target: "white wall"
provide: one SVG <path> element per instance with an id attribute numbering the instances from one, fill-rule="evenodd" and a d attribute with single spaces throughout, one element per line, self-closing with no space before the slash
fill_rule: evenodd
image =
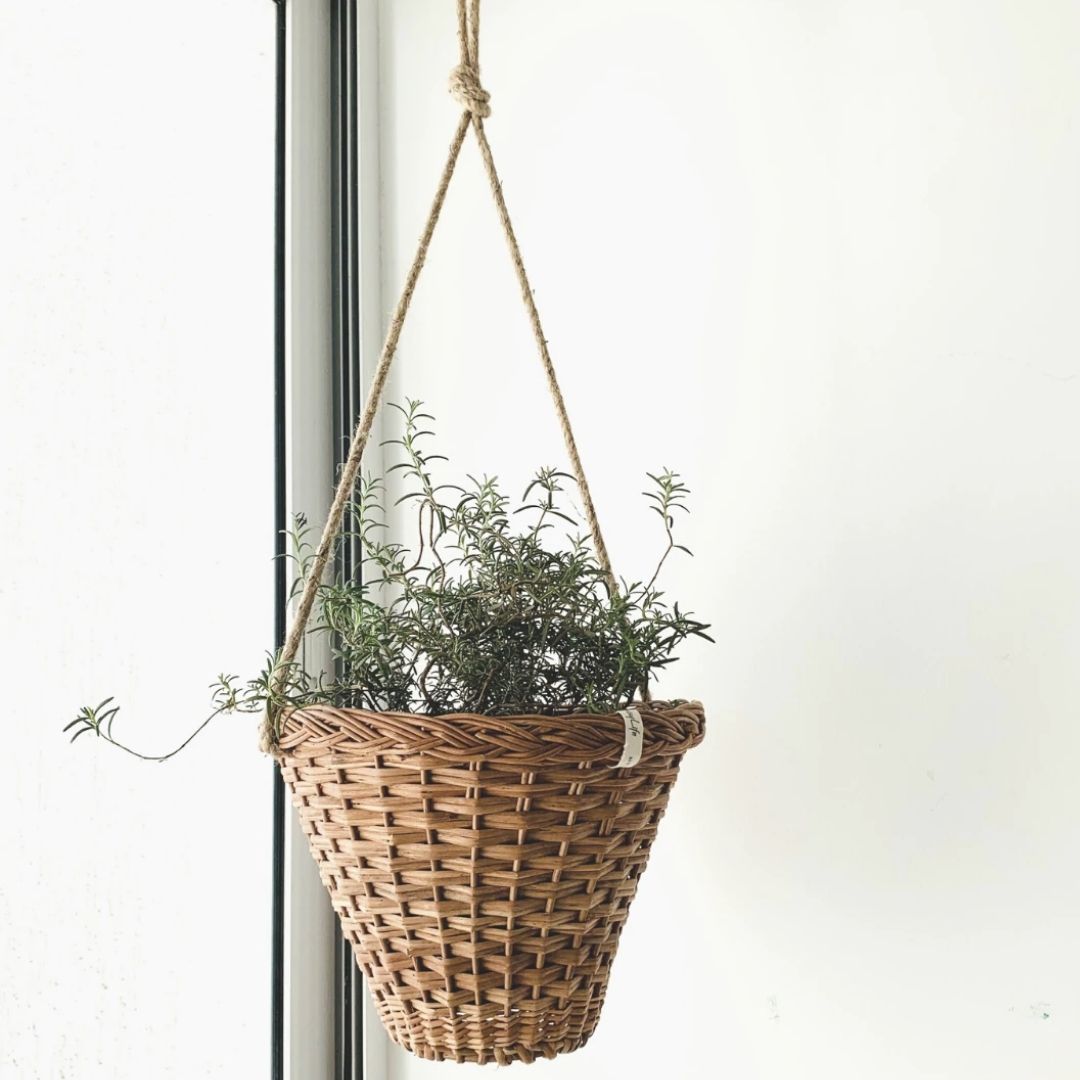
<path id="1" fill-rule="evenodd" d="M 495 110 L 488 128 L 618 569 L 639 572 L 657 548 L 639 494 L 644 469 L 670 463 L 695 489 L 687 540 L 698 558 L 672 566 L 670 590 L 714 622 L 718 646 L 687 649 L 665 687 L 706 701 L 711 725 L 705 745 L 689 757 L 624 938 L 602 1024 L 588 1048 L 536 1074 L 595 1080 L 729 1076 L 747 1080 L 1066 1079 L 1080 1061 L 1079 669 L 1080 627 L 1080 363 L 1076 298 L 1080 284 L 1080 9 L 1069 0 L 887 0 L 490 2 L 485 5 L 481 59 Z M 536 464 L 562 460 L 561 445 L 473 145 L 468 145 L 404 338 L 391 396 L 424 396 L 460 469 L 497 471 L 515 486 Z M 444 82 L 456 56 L 450 0 L 381 4 L 384 299 L 396 296 L 454 121 Z M 425 1080 L 441 1070 L 395 1053 L 393 1080 Z"/>
<path id="2" fill-rule="evenodd" d="M 123 706 L 116 733 L 153 752 L 174 744 L 207 713 L 208 684 L 221 669 L 252 675 L 272 641 L 273 83 L 274 6 L 266 0 L 162 5 L 112 0 L 91 4 L 4 4 L 0 10 L 0 474 L 4 507 L 0 624 L 4 679 L 4 762 L 0 796 L 0 1076 L 5 1080 L 226 1080 L 266 1076 L 269 1068 L 271 767 L 256 751 L 255 719 L 228 719 L 168 765 L 143 764 L 84 738 L 70 748 L 59 730 L 81 704 L 114 693 Z"/>

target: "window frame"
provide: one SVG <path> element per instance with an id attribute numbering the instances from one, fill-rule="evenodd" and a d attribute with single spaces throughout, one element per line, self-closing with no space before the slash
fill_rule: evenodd
<path id="1" fill-rule="evenodd" d="M 378 155 L 378 0 L 274 0 L 278 6 L 275 181 L 275 528 L 278 554 L 284 554 L 285 528 L 299 510 L 316 524 L 324 513 L 366 391 L 367 369 L 377 359 L 383 331 L 379 230 Z M 388 1041 L 326 895 L 299 825 L 287 809 L 284 786 L 274 766 L 272 1080 L 385 1080 Z M 287 563 L 279 557 L 275 572 L 275 641 L 283 643 L 287 621 Z M 381 455 L 377 430 L 368 460 L 378 470 Z M 346 551 L 341 569 L 356 572 L 356 552 Z"/>

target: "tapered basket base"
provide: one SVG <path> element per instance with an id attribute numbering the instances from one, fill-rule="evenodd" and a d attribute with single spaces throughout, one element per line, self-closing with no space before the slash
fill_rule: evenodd
<path id="1" fill-rule="evenodd" d="M 280 766 L 326 886 L 391 1039 L 424 1059 L 503 1064 L 555 1056 L 583 1046 L 597 1025 L 617 943 L 684 753 L 703 739 L 704 715 L 699 702 L 636 704 L 646 730 L 641 760 L 632 768 L 615 769 L 623 748 L 624 724 L 620 714 L 490 717 L 467 714 L 429 716 L 313 706 L 287 714 L 280 737 Z"/>

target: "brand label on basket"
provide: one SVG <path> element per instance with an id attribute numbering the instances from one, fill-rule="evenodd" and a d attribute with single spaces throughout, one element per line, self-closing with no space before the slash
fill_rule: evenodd
<path id="1" fill-rule="evenodd" d="M 624 744 L 621 758 L 615 768 L 627 768 L 636 765 L 641 757 L 643 745 L 643 721 L 637 709 L 627 709 L 618 711 L 624 722 Z"/>

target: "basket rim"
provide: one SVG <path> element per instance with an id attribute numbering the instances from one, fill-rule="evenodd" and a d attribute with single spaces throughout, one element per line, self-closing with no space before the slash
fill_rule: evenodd
<path id="1" fill-rule="evenodd" d="M 437 715 L 338 707 L 314 703 L 284 712 L 278 746 L 281 758 L 287 760 L 302 748 L 305 757 L 324 748 L 326 753 L 360 761 L 382 755 L 417 756 L 448 764 L 475 764 L 488 760 L 517 765 L 599 765 L 612 768 L 622 755 L 625 727 L 621 712 L 596 713 L 574 712 L 551 715 L 533 713 L 493 716 L 464 712 Z M 681 754 L 700 743 L 704 735 L 704 709 L 700 701 L 634 701 L 627 706 L 639 712 L 644 726 L 644 741 L 640 763 L 653 757 Z"/>

